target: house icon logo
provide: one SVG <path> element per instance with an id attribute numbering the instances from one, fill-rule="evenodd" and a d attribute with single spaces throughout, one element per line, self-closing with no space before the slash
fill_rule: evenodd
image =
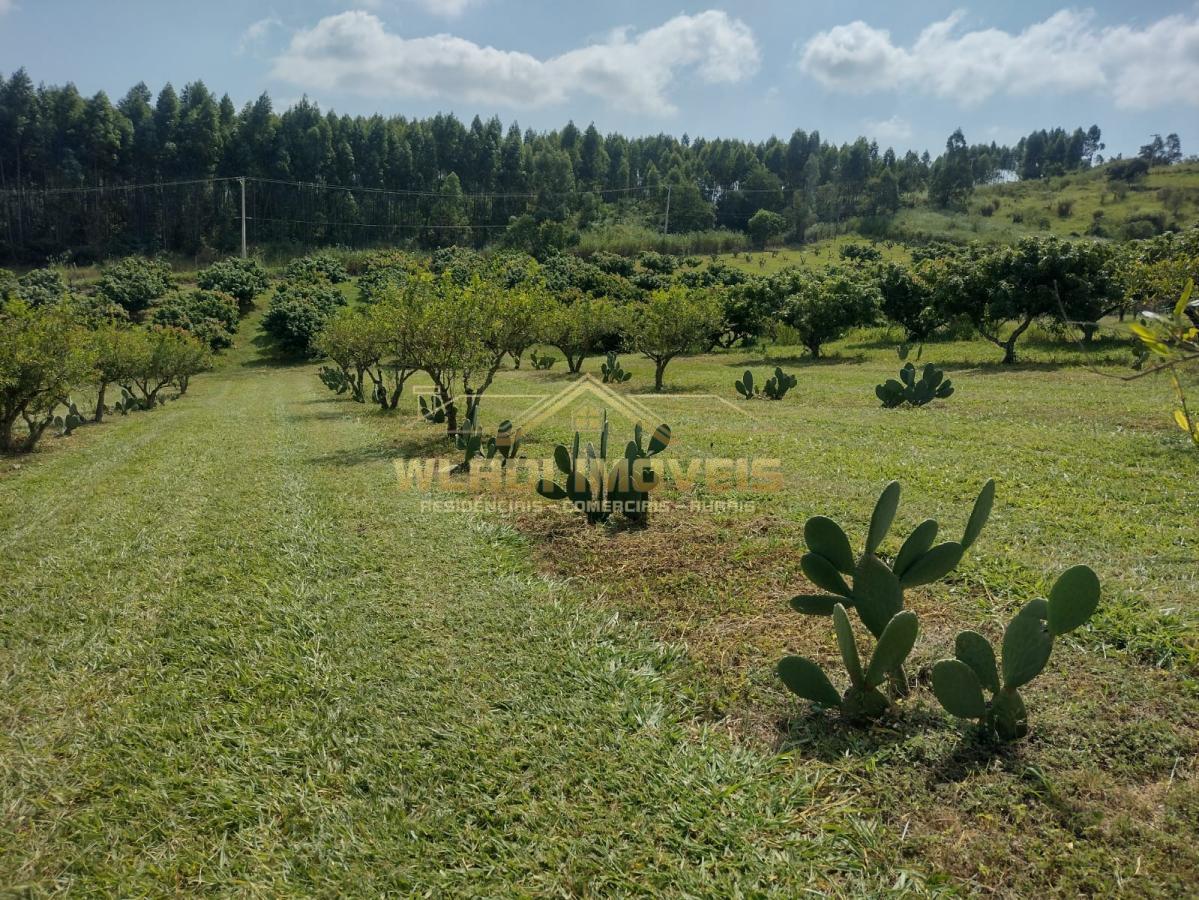
<path id="1" fill-rule="evenodd" d="M 604 411 L 617 414 L 633 424 L 652 429 L 661 418 L 637 399 L 614 391 L 590 373 L 583 375 L 557 393 L 541 398 L 512 421 L 523 433 L 528 434 L 552 417 L 569 411 L 576 432 L 593 432 L 601 427 Z"/>

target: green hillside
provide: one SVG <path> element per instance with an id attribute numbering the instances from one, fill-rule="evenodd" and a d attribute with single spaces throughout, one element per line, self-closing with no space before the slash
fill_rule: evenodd
<path id="1" fill-rule="evenodd" d="M 1009 242 L 1028 235 L 1053 234 L 1063 237 L 1093 235 L 1115 239 L 1151 236 L 1140 226 L 1141 232 L 1130 231 L 1127 223 L 1144 218 L 1156 232 L 1164 227 L 1186 227 L 1199 221 L 1199 164 L 1191 163 L 1155 169 L 1146 177 L 1132 185 L 1108 181 L 1108 166 L 1050 179 L 1007 183 L 980 188 L 973 193 L 966 212 L 953 212 L 921 206 L 901 210 L 892 223 L 892 234 L 898 238 L 932 238 Z"/>

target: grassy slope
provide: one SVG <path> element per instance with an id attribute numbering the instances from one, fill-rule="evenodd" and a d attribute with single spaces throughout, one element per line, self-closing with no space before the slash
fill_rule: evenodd
<path id="1" fill-rule="evenodd" d="M 1167 222 L 1185 228 L 1199 221 L 1199 164 L 1184 164 L 1155 170 L 1120 198 L 1107 180 L 1105 168 L 1058 178 L 989 186 L 975 191 L 966 213 L 951 213 L 924 207 L 902 210 L 895 220 L 896 231 L 957 240 L 978 240 L 1010 243 L 1024 236 L 1049 233 L 1064 237 L 1086 235 L 1096 212 L 1102 212 L 1102 221 L 1113 237 L 1120 237 L 1120 224 L 1139 214 L 1165 212 Z M 1159 192 L 1170 188 L 1183 196 L 1183 201 L 1176 214 L 1165 207 Z M 983 216 L 980 210 L 990 203 L 998 207 L 990 217 Z M 1060 215 L 1058 207 L 1063 202 L 1069 204 L 1068 215 Z M 1013 222 L 1013 213 L 1022 216 L 1023 222 Z"/>
<path id="2" fill-rule="evenodd" d="M 191 395 L 165 409 L 86 429 L 0 478 L 0 534 L 6 571 L 0 587 L 0 885 L 134 895 L 217 887 L 267 895 L 396 891 L 494 895 L 513 888 L 548 894 L 656 888 L 727 895 L 752 884 L 795 894 L 802 885 L 858 891 L 883 888 L 896 878 L 894 844 L 831 775 L 745 749 L 695 725 L 684 696 L 680 652 L 624 625 L 578 590 L 534 574 L 523 540 L 509 528 L 457 516 L 420 514 L 414 498 L 395 491 L 388 444 L 363 409 L 332 400 L 307 368 L 260 367 L 248 355 L 195 382 Z"/>
<path id="3" fill-rule="evenodd" d="M 994 348 L 973 343 L 931 344 L 924 353 L 951 368 L 959 392 L 948 403 L 911 413 L 878 410 L 871 386 L 898 366 L 892 349 L 861 333 L 833 348 L 839 358 L 814 366 L 777 347 L 769 357 L 801 372 L 799 389 L 782 404 L 759 404 L 750 428 L 702 403 L 644 398 L 677 428 L 672 456 L 770 454 L 783 458 L 787 484 L 750 514 L 662 514 L 648 532 L 597 533 L 552 510 L 517 518 L 421 513 L 415 496 L 395 491 L 391 458 L 446 449 L 432 428 L 331 398 L 307 367 L 264 367 L 247 346 L 170 407 L 83 431 L 0 478 L 0 539 L 8 566 L 0 593 L 0 711 L 5 723 L 0 751 L 0 884 L 136 893 L 216 885 L 276 893 L 411 891 L 613 892 L 642 886 L 727 896 L 738 888 L 794 895 L 803 884 L 855 893 L 919 883 L 1024 894 L 1126 891 L 1178 896 L 1199 874 L 1197 771 L 1196 624 L 1193 510 L 1197 460 L 1168 422 L 1165 384 L 1108 380 L 1077 365 L 1078 353 L 1035 337 L 1021 369 L 993 367 Z M 918 679 L 967 624 L 995 636 L 1017 605 L 1068 563 L 1089 561 L 1105 579 L 1105 606 L 1095 628 L 1064 644 L 1028 695 L 1035 732 L 1028 742 L 994 757 L 975 745 L 918 690 L 901 718 L 870 730 L 846 729 L 779 690 L 771 666 L 785 649 L 832 661 L 829 623 L 791 614 L 785 598 L 806 588 L 798 570 L 800 523 L 815 511 L 843 520 L 856 540 L 880 484 L 899 476 L 906 486 L 897 532 L 932 514 L 956 533 L 973 492 L 988 474 L 1000 481 L 996 516 L 957 578 L 909 595 L 925 627 L 911 671 Z M 673 390 L 732 396 L 732 378 L 762 358 L 738 352 L 675 362 L 667 374 Z M 493 391 L 546 392 L 567 382 L 559 371 L 505 373 Z M 539 431 L 526 452 L 539 457 L 566 434 L 567 422 Z M 529 401 L 498 400 L 484 411 L 487 426 Z M 648 366 L 630 356 L 631 392 L 644 392 Z M 1121 364 L 1124 350 L 1103 346 L 1097 361 Z M 663 497 L 714 496 L 701 487 Z"/>

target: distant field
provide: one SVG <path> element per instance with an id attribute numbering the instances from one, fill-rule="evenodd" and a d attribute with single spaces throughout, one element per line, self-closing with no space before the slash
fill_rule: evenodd
<path id="1" fill-rule="evenodd" d="M 1104 169 L 1042 180 L 1010 183 L 979 188 L 973 194 L 966 213 L 951 213 L 923 206 L 901 210 L 894 220 L 893 230 L 897 235 L 938 237 L 955 240 L 980 240 L 1007 244 L 1027 235 L 1052 234 L 1062 237 L 1087 236 L 1097 212 L 1102 214 L 1099 221 L 1114 239 L 1121 237 L 1121 226 L 1129 219 L 1142 214 L 1163 214 L 1168 225 L 1186 227 L 1199 221 L 1199 164 L 1185 164 L 1155 169 L 1142 181 L 1125 189 L 1108 183 Z M 989 205 L 995 208 L 988 217 L 981 210 Z"/>
<path id="2" fill-rule="evenodd" d="M 741 253 L 718 255 L 717 260 L 750 273 L 770 274 L 791 266 L 823 268 L 833 263 L 845 263 L 840 254 L 841 248 L 853 244 L 868 244 L 880 252 L 885 260 L 903 262 L 910 259 L 910 254 L 906 246 L 894 241 L 881 241 L 875 242 L 857 235 L 844 235 L 833 238 L 796 247 L 770 248 L 764 251 L 748 251 Z"/>

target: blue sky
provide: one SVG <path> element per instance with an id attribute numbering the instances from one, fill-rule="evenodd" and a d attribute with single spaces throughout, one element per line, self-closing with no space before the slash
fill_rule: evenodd
<path id="1" fill-rule="evenodd" d="M 539 129 L 594 121 L 601 131 L 761 138 L 803 127 L 838 143 L 865 133 L 895 147 L 938 150 L 951 130 L 961 125 L 970 141 L 1011 142 L 1032 128 L 1100 124 L 1110 152 L 1133 152 L 1153 132 L 1179 132 L 1185 153 L 1199 152 L 1199 2 L 1092 3 L 1081 7 L 1018 0 L 1006 4 L 805 2 L 786 0 L 685 4 L 649 0 L 578 4 L 532 0 L 331 0 L 208 2 L 0 0 L 0 69 L 26 67 L 36 82 L 74 82 L 85 95 L 103 89 L 115 100 L 140 79 L 156 91 L 169 79 L 177 87 L 199 78 L 240 105 L 267 89 L 280 108 L 304 94 L 337 112 L 423 115 L 449 110 L 468 120 L 478 112 Z"/>

